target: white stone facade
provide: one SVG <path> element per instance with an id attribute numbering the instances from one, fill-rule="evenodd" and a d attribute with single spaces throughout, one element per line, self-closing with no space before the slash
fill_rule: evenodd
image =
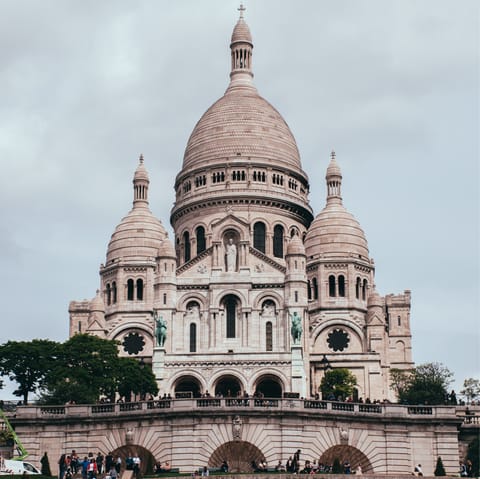
<path id="1" fill-rule="evenodd" d="M 297 392 L 304 397 L 314 396 L 318 389 L 326 365 L 349 368 L 358 379 L 357 396 L 374 400 L 395 399 L 389 387 L 389 368 L 411 369 L 410 292 L 380 297 L 374 288 L 374 265 L 363 230 L 353 216 L 343 207 L 341 192 L 342 175 L 333 152 L 326 172 L 327 194 L 326 206 L 315 218 L 308 201 L 310 186 L 293 136 L 280 114 L 259 95 L 253 83 L 252 58 L 253 43 L 248 27 L 241 15 L 231 37 L 232 66 L 229 85 L 224 95 L 200 118 L 188 141 L 181 170 L 175 181 L 176 200 L 170 218 L 175 237 L 172 243 L 160 221 L 153 216 L 148 205 L 149 179 L 142 156 L 135 174 L 133 208 L 115 229 L 107 250 L 106 263 L 100 267 L 100 290 L 90 303 L 73 301 L 70 305 L 70 334 L 86 332 L 121 341 L 120 353 L 152 364 L 162 393 L 229 394 L 262 392 L 266 396 L 280 397 L 284 392 Z M 156 345 L 153 311 L 167 321 L 167 338 L 163 348 Z M 292 316 L 300 317 L 302 333 L 295 344 L 292 334 Z"/>

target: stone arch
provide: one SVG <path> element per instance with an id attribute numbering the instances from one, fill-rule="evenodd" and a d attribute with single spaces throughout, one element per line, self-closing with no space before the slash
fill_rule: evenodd
<path id="1" fill-rule="evenodd" d="M 258 463 L 265 460 L 265 456 L 258 447 L 246 441 L 230 441 L 219 446 L 212 454 L 208 462 L 208 467 L 220 467 L 224 461 L 227 461 L 229 468 L 229 472 L 247 472 L 251 473 L 253 471 L 252 466 L 252 461 Z"/>
<path id="2" fill-rule="evenodd" d="M 217 378 L 213 385 L 214 389 L 215 396 L 231 397 L 235 397 L 243 392 L 244 388 L 243 382 L 236 375 L 232 374 L 223 374 Z"/>
<path id="3" fill-rule="evenodd" d="M 193 301 L 198 302 L 200 306 L 200 309 L 206 309 L 206 301 L 205 297 L 198 293 L 194 292 L 190 292 L 189 294 L 186 294 L 182 296 L 178 302 L 178 306 L 179 310 L 185 312 L 187 308 L 187 304 Z"/>
<path id="4" fill-rule="evenodd" d="M 172 387 L 174 394 L 179 393 L 184 393 L 191 392 L 193 397 L 200 397 L 203 392 L 203 386 L 201 381 L 197 378 L 191 374 L 183 374 L 176 378 L 172 385 Z"/>
<path id="5" fill-rule="evenodd" d="M 320 463 L 331 466 L 337 457 L 341 465 L 346 461 L 350 463 L 352 472 L 356 470 L 360 466 L 363 474 L 373 474 L 374 472 L 373 466 L 367 456 L 361 450 L 349 445 L 344 444 L 342 445 L 336 445 L 324 451 L 319 460 Z"/>
<path id="6" fill-rule="evenodd" d="M 282 371 L 269 368 L 263 368 L 252 375 L 248 382 L 247 387 L 248 392 L 254 393 L 258 383 L 264 378 L 269 378 L 273 379 L 279 383 L 282 388 L 283 393 L 286 389 L 286 388 L 289 383 L 288 379 Z"/>
<path id="7" fill-rule="evenodd" d="M 311 332 L 310 336 L 312 339 L 313 348 L 314 352 L 319 353 L 334 354 L 325 344 L 324 348 L 319 342 L 320 338 L 325 335 L 333 328 L 338 328 L 347 330 L 347 332 L 351 333 L 355 339 L 356 346 L 357 346 L 356 350 L 353 348 L 354 344 L 350 342 L 350 349 L 347 353 L 358 352 L 363 352 L 363 332 L 359 326 L 351 321 L 339 318 L 337 319 L 333 319 L 325 323 L 321 323 Z"/>
<path id="8" fill-rule="evenodd" d="M 263 374 L 255 381 L 254 390 L 255 393 L 260 393 L 266 398 L 281 398 L 283 394 L 284 390 L 284 386 L 282 381 L 276 375 L 272 374 Z"/>
<path id="9" fill-rule="evenodd" d="M 113 457 L 119 456 L 122 460 L 122 468 L 124 468 L 126 463 L 126 458 L 138 456 L 141 459 L 140 468 L 142 474 L 153 474 L 154 467 L 156 460 L 152 453 L 147 449 L 142 446 L 135 444 L 127 444 L 120 447 L 112 451 Z"/>
<path id="10" fill-rule="evenodd" d="M 273 292 L 267 292 L 256 297 L 253 303 L 253 309 L 258 309 L 261 313 L 262 309 L 263 302 L 270 300 L 275 304 L 275 308 L 277 313 L 278 314 L 281 309 L 281 306 L 283 302 L 283 298 L 277 293 Z"/>

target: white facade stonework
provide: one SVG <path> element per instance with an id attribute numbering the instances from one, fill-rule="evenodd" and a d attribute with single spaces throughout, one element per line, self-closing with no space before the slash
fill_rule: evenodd
<path id="1" fill-rule="evenodd" d="M 258 94 L 253 82 L 252 58 L 253 44 L 248 26 L 241 15 L 231 37 L 232 68 L 227 92 L 203 114 L 193 130 L 185 150 L 182 168 L 175 179 L 175 202 L 170 219 L 175 235 L 171 241 L 160 221 L 150 212 L 148 200 L 149 178 L 142 156 L 133 179 L 133 207 L 114 231 L 108 247 L 105 264 L 100 267 L 100 288 L 92 302 L 70 302 L 70 335 L 86 332 L 121 342 L 120 353 L 152 364 L 162 393 L 190 392 L 194 394 L 231 395 L 260 392 L 267 397 L 280 397 L 286 392 L 298 392 L 303 398 L 316 395 L 326 366 L 349 368 L 358 379 L 357 396 L 374 400 L 395 399 L 389 387 L 389 369 L 412 369 L 410 318 L 410 292 L 382 297 L 375 291 L 375 266 L 362 228 L 341 202 L 342 175 L 333 151 L 326 172 L 327 195 L 325 208 L 315 217 L 309 203 L 310 184 L 307 175 L 302 169 L 299 152 L 290 129 L 278 111 Z M 156 345 L 153 311 L 167 321 L 167 338 L 163 348 Z M 302 332 L 296 344 L 292 335 L 292 316 L 300 316 Z"/>

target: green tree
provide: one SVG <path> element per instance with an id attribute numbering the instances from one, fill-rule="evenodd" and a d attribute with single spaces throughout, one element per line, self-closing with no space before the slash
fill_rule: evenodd
<path id="1" fill-rule="evenodd" d="M 478 379 L 470 378 L 465 379 L 463 385 L 463 389 L 459 393 L 466 398 L 467 404 L 470 404 L 476 397 L 480 396 L 480 382 Z"/>
<path id="2" fill-rule="evenodd" d="M 58 359 L 46 377 L 46 391 L 43 397 L 44 402 L 51 404 L 64 404 L 70 402 L 81 404 L 95 403 L 103 395 L 110 397 L 114 395 L 116 389 L 118 368 L 118 353 L 117 342 L 86 334 L 76 334 L 64 343 L 59 350 Z"/>
<path id="3" fill-rule="evenodd" d="M 433 405 L 444 404 L 448 389 L 453 374 L 444 366 L 440 363 L 425 363 L 413 369 L 408 379 L 405 389 L 399 393 L 399 401 L 408 404 L 429 404 Z"/>
<path id="4" fill-rule="evenodd" d="M 436 467 L 433 474 L 436 476 L 445 476 L 446 474 L 441 457 L 440 456 L 437 458 Z"/>
<path id="5" fill-rule="evenodd" d="M 23 402 L 27 405 L 29 394 L 38 392 L 44 385 L 47 373 L 56 359 L 60 344 L 49 340 L 35 339 L 27 342 L 8 341 L 0 346 L 0 375 L 9 377 L 9 379 L 17 383 L 18 387 L 12 394 L 23 398 Z"/>
<path id="6" fill-rule="evenodd" d="M 397 397 L 398 397 L 404 392 L 407 387 L 409 380 L 410 375 L 410 371 L 407 371 L 396 368 L 392 368 L 390 371 L 390 388 L 395 392 Z"/>
<path id="7" fill-rule="evenodd" d="M 119 358 L 118 369 L 116 377 L 117 383 L 117 390 L 120 396 L 124 397 L 126 401 L 129 401 L 132 393 L 144 397 L 148 394 L 156 395 L 158 392 L 158 387 L 153 373 L 150 367 L 142 364 L 131 358 Z"/>
<path id="8" fill-rule="evenodd" d="M 352 395 L 354 387 L 357 383 L 356 377 L 346 368 L 340 368 L 327 371 L 321 381 L 320 388 L 323 399 L 331 397 L 336 399 L 340 398 L 344 399 Z"/>

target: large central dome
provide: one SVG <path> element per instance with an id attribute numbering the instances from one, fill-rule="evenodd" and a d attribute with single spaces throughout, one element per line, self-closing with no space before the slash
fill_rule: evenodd
<path id="1" fill-rule="evenodd" d="M 184 169 L 211 166 L 212 162 L 218 161 L 224 163 L 226 158 L 231 158 L 236 156 L 260 158 L 274 162 L 276 166 L 285 166 L 291 169 L 301 169 L 300 157 L 295 140 L 287 124 L 277 110 L 257 93 L 256 89 L 251 84 L 250 88 L 246 86 L 227 90 L 226 94 L 208 109 L 198 122 L 193 131 L 186 147 L 183 164 Z"/>
<path id="2" fill-rule="evenodd" d="M 213 163 L 224 164 L 226 160 L 238 157 L 254 159 L 274 164 L 278 167 L 301 172 L 301 164 L 298 149 L 294 138 L 286 122 L 274 107 L 259 95 L 252 81 L 253 75 L 251 62 L 253 45 L 249 28 L 241 15 L 233 31 L 230 46 L 232 54 L 231 81 L 224 95 L 205 112 L 196 125 L 187 144 L 183 161 L 183 170 L 211 167 Z"/>

